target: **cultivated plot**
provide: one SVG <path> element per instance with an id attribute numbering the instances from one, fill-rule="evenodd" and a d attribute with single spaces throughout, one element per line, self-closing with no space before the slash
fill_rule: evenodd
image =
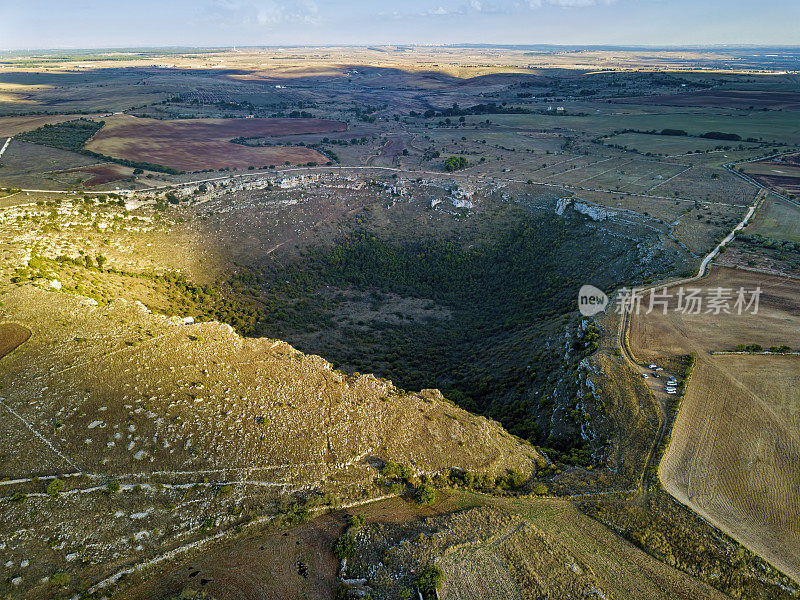
<path id="1" fill-rule="evenodd" d="M 698 360 L 673 431 L 671 442 L 659 469 L 662 481 L 670 493 L 797 580 L 800 576 L 800 502 L 796 492 L 800 484 L 797 467 L 800 453 L 800 356 L 770 355 L 710 354 L 714 352 L 734 350 L 739 344 L 759 344 L 765 347 L 796 344 L 800 330 L 800 287 L 796 282 L 760 274 L 717 268 L 705 279 L 691 286 L 703 288 L 705 298 L 719 288 L 730 290 L 762 288 L 758 315 L 738 315 L 731 302 L 731 314 L 707 312 L 689 315 L 673 310 L 678 299 L 673 298 L 667 315 L 658 310 L 632 318 L 631 346 L 638 359 L 656 363 L 674 355 L 695 353 Z"/>
<path id="2" fill-rule="evenodd" d="M 303 164 L 310 162 L 325 163 L 329 159 L 314 149 L 296 146 L 250 147 L 231 143 L 230 140 L 239 137 L 258 137 L 342 131 L 346 129 L 346 123 L 319 119 L 194 119 L 165 121 L 122 116 L 106 119 L 106 125 L 86 145 L 86 149 L 116 158 L 164 165 L 186 171 L 225 168 L 245 168 L 252 166 Z"/>

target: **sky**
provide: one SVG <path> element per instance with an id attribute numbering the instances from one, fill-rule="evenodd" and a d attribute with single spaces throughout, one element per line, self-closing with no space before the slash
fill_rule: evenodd
<path id="1" fill-rule="evenodd" d="M 383 2 L 379 0 L 120 0 L 110 2 L 19 0 L 0 0 L 0 49 L 95 48 L 173 46 L 233 46 L 428 44 L 476 43 L 481 44 L 634 45 L 676 46 L 689 45 L 800 45 L 800 0 L 454 0 Z"/>

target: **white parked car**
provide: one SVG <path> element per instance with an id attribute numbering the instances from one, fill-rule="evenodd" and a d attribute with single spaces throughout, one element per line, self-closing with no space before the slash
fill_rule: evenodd
<path id="1" fill-rule="evenodd" d="M 642 377 L 644 378 L 648 378 L 648 375 L 646 373 L 642 373 Z"/>

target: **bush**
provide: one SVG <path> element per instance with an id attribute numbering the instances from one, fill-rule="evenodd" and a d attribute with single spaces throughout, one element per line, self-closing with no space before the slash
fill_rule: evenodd
<path id="1" fill-rule="evenodd" d="M 116 493 L 120 491 L 121 487 L 121 485 L 119 481 L 115 480 L 108 482 L 106 486 L 106 489 L 108 493 Z"/>
<path id="2" fill-rule="evenodd" d="M 286 520 L 291 525 L 296 525 L 307 521 L 311 515 L 311 511 L 305 503 L 297 502 L 290 506 L 286 514 Z"/>
<path id="3" fill-rule="evenodd" d="M 413 476 L 413 472 L 410 467 L 398 464 L 392 461 L 387 461 L 381 470 L 381 474 L 388 479 L 397 479 L 405 481 L 409 481 Z"/>
<path id="4" fill-rule="evenodd" d="M 497 487 L 504 490 L 517 490 L 522 486 L 525 480 L 525 475 L 518 471 L 510 471 L 502 476 L 498 476 L 496 483 Z"/>
<path id="5" fill-rule="evenodd" d="M 340 582 L 336 585 L 335 594 L 335 600 L 347 600 L 349 596 L 349 592 L 350 588 L 347 584 Z"/>
<path id="6" fill-rule="evenodd" d="M 63 489 L 65 485 L 63 480 L 56 478 L 46 486 L 46 493 L 52 497 L 57 496 Z"/>
<path id="7" fill-rule="evenodd" d="M 348 534 L 344 534 L 337 539 L 334 544 L 332 550 L 336 557 L 341 560 L 350 559 L 355 555 L 357 547 L 355 539 Z"/>
<path id="8" fill-rule="evenodd" d="M 539 496 L 543 496 L 548 494 L 549 490 L 546 484 L 542 483 L 539 483 L 534 487 L 533 492 L 534 494 Z"/>
<path id="9" fill-rule="evenodd" d="M 229 496 L 233 493 L 233 487 L 230 483 L 219 487 L 216 492 L 217 497 L 221 498 L 225 498 Z"/>
<path id="10" fill-rule="evenodd" d="M 449 156 L 445 161 L 444 166 L 446 171 L 451 172 L 458 170 L 464 169 L 468 166 L 468 162 L 465 156 Z"/>
<path id="11" fill-rule="evenodd" d="M 69 583 L 71 578 L 69 574 L 61 572 L 57 572 L 52 575 L 50 579 L 51 583 L 56 586 L 65 586 Z"/>
<path id="12" fill-rule="evenodd" d="M 388 479 L 395 479 L 399 477 L 400 470 L 400 466 L 396 463 L 392 461 L 387 461 L 383 466 L 380 471 L 382 476 L 386 477 Z"/>
<path id="13" fill-rule="evenodd" d="M 422 506 L 426 506 L 432 504 L 435 500 L 436 494 L 434 488 L 424 482 L 414 489 L 413 499 L 416 503 Z"/>
<path id="14" fill-rule="evenodd" d="M 360 527 L 364 525 L 366 521 L 366 516 L 363 514 L 356 515 L 352 515 L 349 520 L 349 526 L 356 528 Z"/>
<path id="15" fill-rule="evenodd" d="M 443 572 L 441 568 L 436 565 L 431 564 L 423 566 L 415 582 L 416 587 L 426 600 L 436 597 L 436 591 L 440 584 L 443 577 Z"/>

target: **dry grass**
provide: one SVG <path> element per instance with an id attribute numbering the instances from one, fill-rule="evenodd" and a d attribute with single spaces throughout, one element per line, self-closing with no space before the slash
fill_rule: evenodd
<path id="1" fill-rule="evenodd" d="M 33 558 L 18 592 L 44 599 L 57 592 L 37 582 L 54 571 L 69 571 L 76 586 L 88 586 L 117 569 L 206 535 L 202 522 L 213 519 L 212 532 L 273 511 L 278 496 L 324 492 L 343 499 L 359 499 L 380 493 L 372 483 L 380 460 L 394 460 L 431 473 L 457 465 L 476 472 L 503 473 L 507 467 L 531 473 L 537 454 L 485 418 L 473 416 L 445 402 L 437 392 L 398 396 L 389 383 L 370 376 L 347 377 L 332 370 L 326 360 L 301 354 L 281 341 L 239 338 L 228 326 L 212 323 L 184 326 L 174 319 L 149 314 L 142 305 L 121 301 L 95 308 L 83 297 L 49 293 L 29 285 L 6 289 L 0 316 L 26 325 L 33 333 L 30 341 L 2 359 L 2 476 L 23 481 L 3 488 L 0 534 L 7 541 L 13 532 L 23 530 L 4 551 L 11 566 L 0 567 L 5 582 L 19 575 L 21 560 Z M 55 499 L 42 492 L 46 483 L 28 477 L 64 474 L 79 471 L 85 475 L 67 479 L 69 493 Z M 233 496 L 216 499 L 213 486 L 225 482 L 234 486 Z M 119 494 L 103 495 L 103 485 L 115 478 L 125 487 Z M 9 501 L 14 492 L 29 494 L 21 504 Z M 57 549 L 46 547 L 51 539 L 59 540 Z M 229 512 L 238 505 L 242 514 Z M 2 582 L 0 592 L 11 590 Z"/>
<path id="2" fill-rule="evenodd" d="M 640 360 L 657 362 L 675 354 L 697 353 L 698 361 L 672 435 L 672 440 L 660 468 L 661 479 L 670 493 L 798 581 L 800 577 L 800 503 L 796 492 L 800 484 L 797 466 L 800 456 L 800 358 L 793 356 L 710 355 L 711 350 L 729 350 L 741 343 L 769 346 L 794 343 L 800 330 L 800 300 L 796 281 L 727 269 L 716 269 L 700 284 L 704 289 L 721 286 L 734 289 L 761 286 L 763 292 L 758 316 L 708 315 L 688 316 L 673 312 L 636 317 L 632 320 L 631 347 Z"/>
<path id="3" fill-rule="evenodd" d="M 13 136 L 23 132 L 39 128 L 46 124 L 53 124 L 73 120 L 87 115 L 46 115 L 13 117 L 0 117 L 0 137 L 4 137 Z"/>
<path id="4" fill-rule="evenodd" d="M 117 158 L 160 164 L 187 171 L 224 168 L 245 168 L 249 166 L 282 165 L 287 161 L 292 164 L 304 164 L 308 162 L 326 163 L 329 159 L 313 149 L 293 146 L 251 147 L 230 143 L 231 139 L 239 137 L 258 137 L 343 131 L 347 127 L 344 123 L 319 119 L 197 119 L 165 121 L 120 115 L 106 119 L 106 125 L 85 145 L 89 150 Z"/>
<path id="5" fill-rule="evenodd" d="M 0 358 L 4 357 L 29 339 L 31 334 L 27 328 L 15 323 L 2 323 L 0 326 Z"/>
<path id="6" fill-rule="evenodd" d="M 452 513 L 391 524 L 371 523 L 356 535 L 359 551 L 348 570 L 347 577 L 367 577 L 378 598 L 394 598 L 402 587 L 410 587 L 420 566 L 429 562 L 437 563 L 444 570 L 444 580 L 438 596 L 443 599 L 490 598 L 557 599 L 602 596 L 623 599 L 722 598 L 721 594 L 689 576 L 650 557 L 617 536 L 604 526 L 578 511 L 571 503 L 550 500 L 489 498 L 462 492 L 442 494 L 459 500 L 464 509 Z"/>

